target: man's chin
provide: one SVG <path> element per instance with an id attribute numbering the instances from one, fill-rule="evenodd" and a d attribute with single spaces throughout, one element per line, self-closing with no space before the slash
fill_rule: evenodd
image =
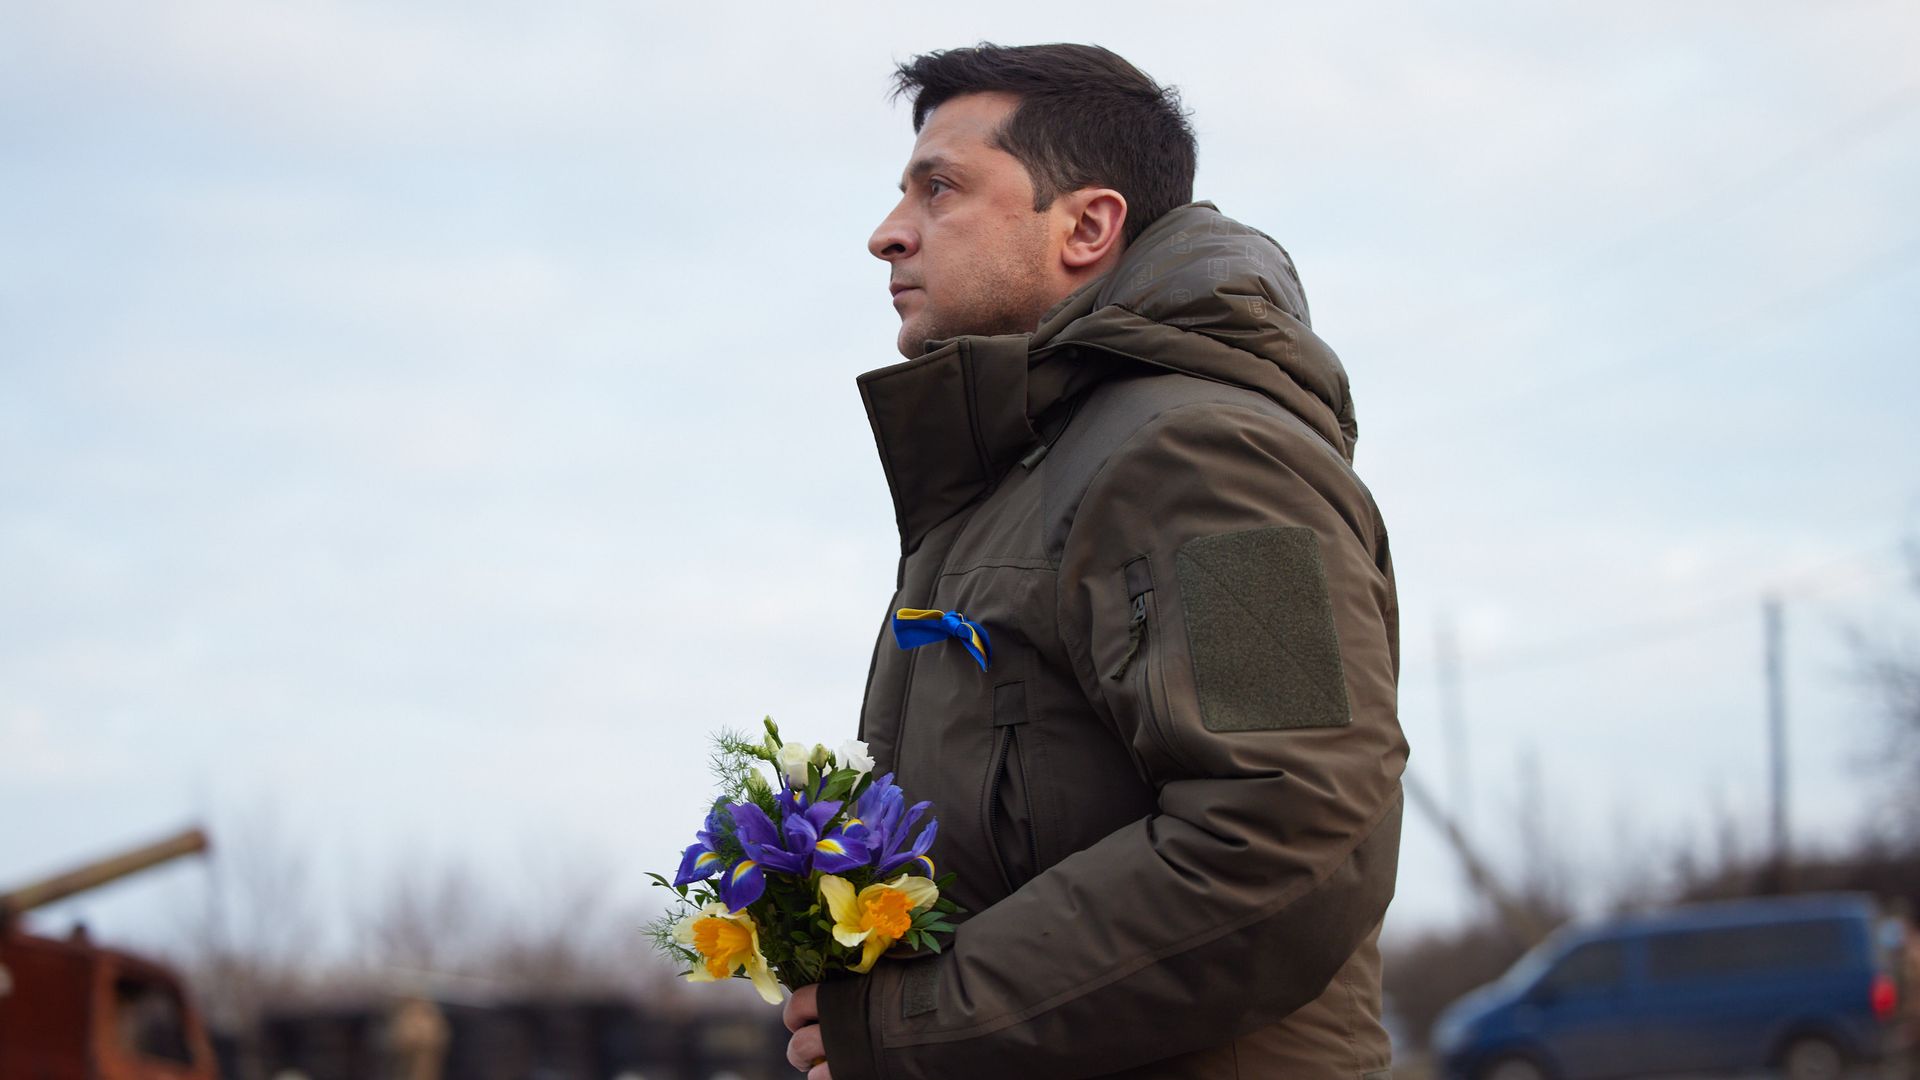
<path id="1" fill-rule="evenodd" d="M 897 350 L 906 358 L 916 358 L 924 353 L 926 344 L 930 339 L 930 329 L 920 320 L 909 319 L 903 322 L 896 341 Z"/>
<path id="2" fill-rule="evenodd" d="M 960 336 L 1032 333 L 1038 320 L 1011 316 L 983 319 L 952 320 L 943 323 L 917 312 L 904 318 L 896 342 L 898 351 L 906 358 L 913 359 L 925 354 L 928 341 L 941 341 Z"/>
<path id="3" fill-rule="evenodd" d="M 896 341 L 898 352 L 910 359 L 926 354 L 928 342 L 944 341 L 958 336 L 996 332 L 990 329 L 976 328 L 931 319 L 917 313 L 904 319 Z"/>

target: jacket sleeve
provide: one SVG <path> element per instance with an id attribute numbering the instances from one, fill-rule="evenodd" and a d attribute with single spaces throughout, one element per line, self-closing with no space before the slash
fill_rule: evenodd
<path id="1" fill-rule="evenodd" d="M 1241 406 L 1187 405 L 1156 416 L 1107 460 L 1090 484 L 1065 540 L 1058 580 L 1059 628 L 1083 691 L 1157 789 L 1157 811 L 1048 868 L 1009 897 L 964 922 L 944 954 L 880 964 L 869 978 L 826 983 L 820 991 L 828 1060 L 838 1080 L 993 1077 L 997 1079 L 1093 1077 L 1228 1041 L 1313 1001 L 1382 919 L 1393 892 L 1405 747 L 1396 717 L 1397 615 L 1383 527 L 1366 491 L 1326 445 L 1292 422 Z"/>

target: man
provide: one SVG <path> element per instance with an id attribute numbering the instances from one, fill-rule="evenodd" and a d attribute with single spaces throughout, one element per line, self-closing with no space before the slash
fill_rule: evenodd
<path id="1" fill-rule="evenodd" d="M 791 1062 L 815 1080 L 1124 1077 L 1386 1077 L 1390 1050 L 1380 1024 L 1378 931 L 1393 890 L 1406 748 L 1396 719 L 1397 611 L 1384 524 L 1350 465 L 1355 429 L 1344 370 L 1314 333 L 1290 258 L 1274 241 L 1192 200 L 1194 141 L 1175 98 L 1117 55 L 1087 45 L 961 49 L 918 57 L 898 69 L 918 134 L 897 205 L 869 242 L 889 268 L 903 362 L 859 379 L 895 505 L 903 552 L 891 608 L 954 612 L 986 632 L 985 649 L 949 640 L 906 650 L 882 628 L 860 723 L 876 760 L 941 819 L 933 859 L 970 915 L 941 953 L 888 959 L 867 975 L 802 989 L 787 1004 Z"/>

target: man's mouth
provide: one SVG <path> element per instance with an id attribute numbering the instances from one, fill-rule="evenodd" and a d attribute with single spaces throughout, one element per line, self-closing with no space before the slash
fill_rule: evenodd
<path id="1" fill-rule="evenodd" d="M 895 282 L 890 284 L 890 293 L 897 298 L 902 292 L 919 287 L 917 286 Z"/>

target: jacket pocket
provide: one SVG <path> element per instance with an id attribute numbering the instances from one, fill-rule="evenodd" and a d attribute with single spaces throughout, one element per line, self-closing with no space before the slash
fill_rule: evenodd
<path id="1" fill-rule="evenodd" d="M 1129 561 L 1123 568 L 1123 577 L 1129 600 L 1128 644 L 1120 660 L 1108 674 L 1110 682 L 1126 684 L 1130 696 L 1135 703 L 1139 720 L 1154 745 L 1169 761 L 1178 762 L 1180 758 L 1174 747 L 1166 722 L 1167 713 L 1157 695 L 1161 692 L 1157 677 L 1157 617 L 1154 586 L 1148 556 L 1140 555 Z"/>
<path id="2" fill-rule="evenodd" d="M 1038 844 L 1033 807 L 1034 792 L 1027 768 L 1032 748 L 1022 746 L 1022 730 L 1028 730 L 1026 690 L 1023 681 L 998 684 L 993 691 L 993 739 L 987 779 L 983 792 L 982 815 L 994 861 L 1010 894 L 1035 875 L 1039 867 Z"/>

